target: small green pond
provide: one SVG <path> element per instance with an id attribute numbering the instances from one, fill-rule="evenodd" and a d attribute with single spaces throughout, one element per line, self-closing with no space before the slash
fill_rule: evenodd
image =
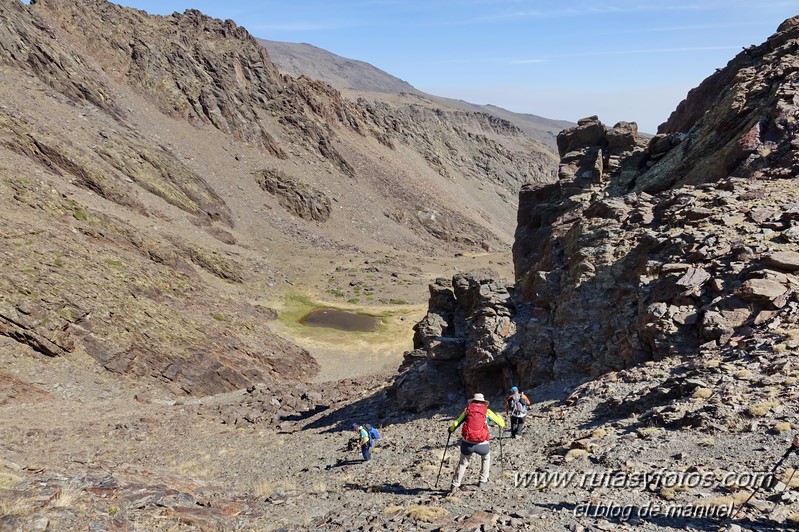
<path id="1" fill-rule="evenodd" d="M 371 332 L 375 331 L 380 322 L 379 318 L 362 314 L 334 309 L 328 308 L 318 308 L 303 316 L 299 321 L 302 325 L 313 327 L 323 327 L 352 332 Z"/>

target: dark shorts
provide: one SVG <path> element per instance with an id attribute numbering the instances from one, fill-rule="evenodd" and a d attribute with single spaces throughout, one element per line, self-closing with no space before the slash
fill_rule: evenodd
<path id="1" fill-rule="evenodd" d="M 461 440 L 460 449 L 461 453 L 466 455 L 470 455 L 474 453 L 479 455 L 484 456 L 488 454 L 490 450 L 489 442 L 475 443 L 468 442 L 464 440 Z"/>

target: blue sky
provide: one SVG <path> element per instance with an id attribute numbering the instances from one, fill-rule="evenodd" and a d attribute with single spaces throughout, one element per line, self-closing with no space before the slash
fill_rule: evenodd
<path id="1" fill-rule="evenodd" d="M 610 126 L 621 120 L 637 122 L 641 131 L 653 133 L 691 89 L 749 45 L 762 43 L 787 18 L 799 14 L 799 0 L 766 0 L 414 0 L 225 0 L 123 0 L 115 2 L 159 15 L 193 8 L 218 18 L 231 19 L 255 36 L 272 40 L 309 43 L 339 55 L 368 62 L 426 92 L 480 104 L 493 104 L 513 111 L 572 121 L 594 114 Z"/>

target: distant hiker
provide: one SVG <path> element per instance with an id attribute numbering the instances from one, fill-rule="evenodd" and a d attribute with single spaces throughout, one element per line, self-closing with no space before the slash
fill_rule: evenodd
<path id="1" fill-rule="evenodd" d="M 488 402 L 481 393 L 477 393 L 469 400 L 466 408 L 454 422 L 448 428 L 449 433 L 453 433 L 462 423 L 462 440 L 460 446 L 461 454 L 455 476 L 452 482 L 450 493 L 454 493 L 459 490 L 463 477 L 471 459 L 471 455 L 475 453 L 481 456 L 481 469 L 478 487 L 483 488 L 488 483 L 490 468 L 490 435 L 487 423 L 489 419 L 502 428 L 506 427 L 503 418 L 488 408 Z"/>
<path id="2" fill-rule="evenodd" d="M 505 409 L 506 415 L 510 416 L 512 438 L 523 435 L 525 418 L 527 414 L 527 410 L 531 403 L 528 397 L 515 386 L 511 387 L 511 393 L 506 399 Z"/>
<path id="3" fill-rule="evenodd" d="M 364 461 L 369 461 L 371 458 L 371 449 L 372 445 L 369 433 L 365 428 L 353 422 L 352 429 L 358 433 L 356 445 L 361 451 Z"/>

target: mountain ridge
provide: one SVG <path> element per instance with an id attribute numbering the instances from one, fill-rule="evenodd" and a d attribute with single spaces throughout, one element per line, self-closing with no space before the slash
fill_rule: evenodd
<path id="1" fill-rule="evenodd" d="M 417 89 L 408 83 L 366 62 L 346 58 L 312 45 L 304 43 L 292 43 L 257 39 L 269 52 L 277 67 L 282 71 L 295 76 L 304 76 L 326 82 L 346 94 L 352 90 L 351 99 L 357 99 L 360 93 L 409 94 L 419 96 L 445 106 L 473 112 L 490 114 L 513 123 L 531 137 L 551 147 L 555 148 L 555 137 L 560 130 L 574 126 L 572 122 L 550 119 L 531 114 L 515 113 L 493 105 L 474 104 L 461 100 L 427 94 Z"/>
<path id="2" fill-rule="evenodd" d="M 450 258 L 467 253 L 479 260 L 509 250 L 514 234 L 516 193 L 527 181 L 554 179 L 554 154 L 508 122 L 489 115 L 446 108 L 419 96 L 397 108 L 385 101 L 349 100 L 324 82 L 281 75 L 259 42 L 235 22 L 212 19 L 195 10 L 159 17 L 104 1 L 38 0 L 27 6 L 13 0 L 3 0 L 0 15 L 6 24 L 0 36 L 5 102 L 0 112 L 3 151 L 8 155 L 1 198 L 11 228 L 28 216 L 32 226 L 46 228 L 28 249 L 23 238 L 6 253 L 6 264 L 29 264 L 37 254 L 57 254 L 55 270 L 31 267 L 30 278 L 21 285 L 15 267 L 4 270 L 3 331 L 53 356 L 85 350 L 103 366 L 124 375 L 147 376 L 196 396 L 222 392 L 270 379 L 312 380 L 320 369 L 309 353 L 271 330 L 272 326 L 291 336 L 305 333 L 277 322 L 274 307 L 283 307 L 300 289 L 308 299 L 341 306 L 378 306 L 397 330 L 403 325 L 391 309 L 392 302 L 421 301 L 409 286 L 420 285 L 420 267 L 390 277 L 370 271 L 372 262 L 406 265 L 421 251 L 435 268 L 452 268 Z M 173 332 L 166 325 L 166 308 L 182 316 Z M 83 283 L 94 298 L 65 300 L 64 293 L 81 294 Z M 100 265 L 91 260 L 92 246 L 105 258 Z M 25 288 L 26 284 L 46 286 L 47 293 Z M 14 86 L 27 86 L 29 95 L 14 93 Z M 125 279 L 139 279 L 137 288 L 126 286 Z M 382 278 L 379 296 L 371 278 Z M 271 341 L 259 346 L 258 335 Z"/>

